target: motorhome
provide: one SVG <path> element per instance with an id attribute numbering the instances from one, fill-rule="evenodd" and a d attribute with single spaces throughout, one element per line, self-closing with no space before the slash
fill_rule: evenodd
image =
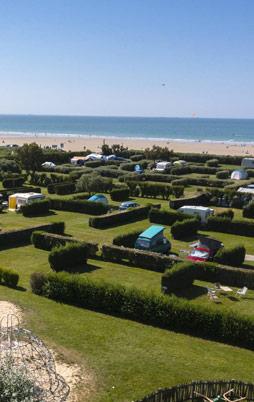
<path id="1" fill-rule="evenodd" d="M 45 198 L 45 196 L 43 194 L 39 193 L 30 192 L 28 193 L 17 193 L 9 196 L 8 201 L 9 205 L 9 209 L 10 211 L 14 211 L 19 210 L 22 206 L 33 203 L 33 202 L 41 200 Z"/>
<path id="2" fill-rule="evenodd" d="M 156 164 L 156 168 L 155 166 L 154 171 L 159 172 L 165 172 L 170 169 L 171 165 L 172 165 L 171 162 L 167 162 L 163 161 L 161 162 L 157 162 Z"/>
<path id="3" fill-rule="evenodd" d="M 171 248 L 171 244 L 168 239 L 164 236 L 164 226 L 156 225 L 152 225 L 147 229 L 139 235 L 135 243 L 135 248 L 138 249 L 149 251 L 157 252 L 159 253 L 168 254 Z"/>
<path id="4" fill-rule="evenodd" d="M 201 223 L 206 223 L 208 218 L 213 215 L 214 215 L 214 210 L 210 208 L 201 206 L 191 206 L 187 205 L 189 206 L 183 206 L 178 209 L 178 211 L 189 215 L 198 216 L 200 219 Z"/>

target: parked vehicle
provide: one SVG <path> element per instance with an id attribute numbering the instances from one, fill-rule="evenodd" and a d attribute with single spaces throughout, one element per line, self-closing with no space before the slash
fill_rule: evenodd
<path id="1" fill-rule="evenodd" d="M 10 195 L 8 199 L 9 210 L 12 211 L 19 211 L 22 206 L 33 203 L 33 202 L 41 200 L 45 198 L 45 196 L 43 194 L 39 193 L 30 192 L 28 193 L 18 193 Z"/>
<path id="2" fill-rule="evenodd" d="M 156 168 L 155 166 L 154 171 L 159 172 L 166 172 L 170 169 L 172 165 L 171 162 L 161 161 L 156 163 Z"/>
<path id="3" fill-rule="evenodd" d="M 119 207 L 119 210 L 125 210 L 131 208 L 139 207 L 140 205 L 138 203 L 131 201 L 124 201 L 126 202 L 122 202 Z"/>
<path id="4" fill-rule="evenodd" d="M 223 243 L 215 239 L 205 237 L 201 237 L 198 242 L 192 245 L 193 248 L 187 257 L 187 259 L 195 262 L 199 262 L 212 261 L 215 255 L 220 248 L 223 247 Z"/>
<path id="5" fill-rule="evenodd" d="M 178 211 L 189 215 L 198 216 L 200 219 L 201 223 L 206 223 L 208 218 L 213 215 L 214 215 L 214 210 L 210 208 L 201 206 L 183 206 L 179 208 Z"/>
<path id="6" fill-rule="evenodd" d="M 241 167 L 244 168 L 254 168 L 254 158 L 250 158 L 252 157 L 248 158 L 243 158 L 241 163 Z"/>
<path id="7" fill-rule="evenodd" d="M 175 166 L 179 167 L 182 166 L 180 167 L 185 166 L 187 165 L 187 162 L 184 160 L 176 160 L 178 161 L 174 161 L 173 164 Z"/>
<path id="8" fill-rule="evenodd" d="M 134 169 L 135 173 L 140 174 L 142 174 L 144 171 L 142 167 L 140 167 L 142 166 L 138 164 L 136 165 L 135 165 Z"/>
<path id="9" fill-rule="evenodd" d="M 168 254 L 171 248 L 171 244 L 168 239 L 164 236 L 164 226 L 157 225 L 153 225 L 140 234 L 135 243 L 135 248 L 143 250 L 156 252 L 166 254 Z"/>
<path id="10" fill-rule="evenodd" d="M 43 163 L 42 164 L 41 166 L 46 169 L 49 168 L 50 169 L 56 167 L 56 166 L 53 162 L 47 161 Z"/>
<path id="11" fill-rule="evenodd" d="M 88 199 L 88 201 L 97 202 L 104 203 L 102 204 L 108 205 L 108 201 L 106 197 L 107 196 L 105 196 L 102 194 L 96 194 L 92 196 Z"/>

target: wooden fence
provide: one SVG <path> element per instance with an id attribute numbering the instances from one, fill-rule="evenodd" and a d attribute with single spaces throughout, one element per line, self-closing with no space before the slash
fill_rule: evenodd
<path id="1" fill-rule="evenodd" d="M 197 401 L 201 399 L 195 395 L 195 391 L 211 398 L 221 395 L 227 391 L 233 388 L 234 390 L 231 396 L 232 399 L 236 399 L 242 396 L 246 397 L 246 401 L 254 401 L 254 384 L 250 383 L 246 383 L 239 381 L 233 380 L 227 381 L 221 380 L 223 381 L 205 381 L 193 382 L 189 384 L 184 384 L 175 386 L 171 388 L 160 389 L 153 393 L 135 402 L 172 402 Z"/>

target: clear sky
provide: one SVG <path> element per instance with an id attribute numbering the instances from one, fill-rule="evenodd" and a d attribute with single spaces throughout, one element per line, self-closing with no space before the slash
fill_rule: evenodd
<path id="1" fill-rule="evenodd" d="M 160 116 L 190 116 L 194 113 L 201 117 L 254 117 L 254 0 L 0 0 L 0 113 L 99 115 Z"/>

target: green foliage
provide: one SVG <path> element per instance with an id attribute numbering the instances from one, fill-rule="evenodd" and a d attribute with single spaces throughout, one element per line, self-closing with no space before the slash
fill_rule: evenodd
<path id="1" fill-rule="evenodd" d="M 184 186 L 178 185 L 172 185 L 172 194 L 177 198 L 178 198 L 184 195 Z"/>
<path id="2" fill-rule="evenodd" d="M 35 201 L 29 204 L 24 205 L 21 207 L 21 211 L 23 215 L 23 216 L 27 217 L 36 216 L 40 216 L 45 215 L 49 213 L 50 203 L 48 200 L 38 200 L 40 201 Z"/>
<path id="3" fill-rule="evenodd" d="M 26 142 L 23 146 L 18 148 L 16 152 L 16 157 L 18 162 L 20 163 L 21 167 L 27 171 L 30 171 L 35 172 L 36 170 L 40 170 L 43 159 L 43 150 L 35 143 L 27 144 Z"/>
<path id="4" fill-rule="evenodd" d="M 63 195 L 75 193 L 76 189 L 75 183 L 69 182 L 62 182 L 64 183 L 59 183 L 54 185 L 54 190 L 57 195 Z"/>
<path id="5" fill-rule="evenodd" d="M 31 273 L 30 282 L 31 289 L 34 294 L 41 295 L 43 294 L 43 287 L 45 286 L 47 278 L 45 274 L 40 272 L 34 272 L 32 275 Z"/>
<path id="6" fill-rule="evenodd" d="M 46 283 L 42 287 L 41 293 L 45 296 L 57 301 L 109 314 L 155 326 L 175 331 L 228 343 L 253 349 L 253 344 L 254 322 L 251 318 L 247 318 L 225 311 L 218 311 L 214 309 L 209 309 L 199 305 L 194 305 L 188 302 L 172 297 L 158 296 L 152 293 L 142 291 L 135 288 L 126 288 L 120 285 L 113 285 L 109 283 L 93 281 L 78 275 L 62 274 L 51 274 L 47 275 Z"/>
<path id="7" fill-rule="evenodd" d="M 0 170 L 1 172 L 5 172 L 20 173 L 20 169 L 16 162 L 17 161 L 15 161 L 11 159 L 6 159 L 2 158 L 4 159 L 0 159 Z"/>
<path id="8" fill-rule="evenodd" d="M 237 235 L 242 236 L 248 236 L 253 237 L 254 235 L 254 222 L 252 222 L 245 220 L 231 220 L 231 219 L 227 217 L 212 216 L 208 218 L 208 219 L 206 227 L 206 230 L 218 232 L 228 233 Z"/>
<path id="9" fill-rule="evenodd" d="M 162 147 L 155 145 L 154 144 L 152 148 L 146 148 L 144 152 L 145 158 L 151 160 L 159 160 L 170 161 L 170 160 L 173 155 L 173 151 L 171 149 L 170 151 L 168 147 Z"/>
<path id="10" fill-rule="evenodd" d="M 182 221 L 176 221 L 171 227 L 171 233 L 174 239 L 178 239 L 189 238 L 196 235 L 198 230 L 200 227 L 200 221 L 196 218 L 192 218 L 190 219 L 186 219 Z"/>
<path id="11" fill-rule="evenodd" d="M 215 256 L 214 257 L 214 261 L 215 261 L 221 264 L 224 264 L 232 266 L 237 267 L 241 266 L 245 260 L 246 250 L 244 246 L 235 246 L 237 247 L 223 248 L 219 249 Z"/>
<path id="12" fill-rule="evenodd" d="M 80 243 L 69 243 L 65 245 L 53 248 L 49 254 L 48 260 L 50 265 L 53 270 L 57 272 L 61 271 L 76 272 L 80 272 L 81 267 L 83 271 L 87 262 L 88 252 L 88 248 L 86 244 Z"/>
<path id="13" fill-rule="evenodd" d="M 149 218 L 150 222 L 155 223 L 167 225 L 171 225 L 175 223 L 177 221 L 182 221 L 186 219 L 192 219 L 192 216 L 176 211 L 165 210 L 163 209 L 151 208 L 151 209 L 149 213 Z"/>
<path id="14" fill-rule="evenodd" d="M 117 236 L 113 239 L 113 244 L 118 246 L 122 246 L 130 248 L 133 248 L 138 237 L 142 232 L 141 230 L 136 230 L 138 231 L 133 231 L 128 233 L 124 233 Z"/>
<path id="15" fill-rule="evenodd" d="M 138 267 L 158 272 L 164 272 L 166 268 L 170 267 L 173 262 L 172 258 L 168 256 L 153 252 L 146 251 L 123 247 L 124 246 L 108 245 L 102 245 L 102 255 L 105 261 L 106 260 L 117 262 L 127 261 L 131 264 Z"/>
<path id="16" fill-rule="evenodd" d="M 95 215 L 100 215 L 104 214 L 108 211 L 108 207 L 104 204 L 99 202 L 95 202 L 86 200 L 76 200 L 72 199 L 72 200 L 53 198 L 50 198 L 50 207 L 54 210 L 59 210 L 72 212 L 76 212 Z"/>
<path id="17" fill-rule="evenodd" d="M 100 176 L 97 174 L 90 174 L 92 175 L 83 174 L 78 180 L 76 184 L 76 188 L 77 192 L 87 192 L 91 194 L 91 193 L 102 192 L 109 192 L 111 191 L 113 186 L 111 178 L 104 178 Z"/>
<path id="18" fill-rule="evenodd" d="M 213 159 L 207 160 L 206 164 L 208 165 L 206 166 L 213 167 L 217 167 L 219 163 L 219 161 L 216 157 L 216 160 L 215 158 Z"/>
<path id="19" fill-rule="evenodd" d="M 178 209 L 183 206 L 188 205 L 201 206 L 205 206 L 209 205 L 210 198 L 210 194 L 206 193 L 202 193 L 192 197 L 184 198 L 173 200 L 171 198 L 170 203 L 170 208 L 174 209 Z"/>
<path id="20" fill-rule="evenodd" d="M 254 218 L 254 201 L 252 201 L 246 205 L 243 209 L 243 210 L 242 214 L 244 218 Z"/>
<path id="21" fill-rule="evenodd" d="M 1 277 L 4 284 L 10 287 L 16 288 L 15 287 L 17 286 L 19 279 L 19 275 L 15 270 L 9 269 L 1 269 Z"/>
<path id="22" fill-rule="evenodd" d="M 170 269 L 166 271 L 162 278 L 162 284 L 165 293 L 173 293 L 179 290 L 182 290 L 190 287 L 193 283 L 197 276 L 196 270 L 196 266 L 193 267 L 193 263 L 187 262 L 180 262 L 176 264 Z"/>
<path id="23" fill-rule="evenodd" d="M 225 217 L 230 219 L 231 221 L 234 217 L 234 211 L 230 209 L 228 209 L 221 212 L 219 212 L 215 215 L 218 217 Z"/>
<path id="24" fill-rule="evenodd" d="M 130 193 L 129 188 L 124 187 L 122 188 L 115 188 L 111 190 L 110 195 L 112 200 L 115 201 L 123 201 L 128 200 Z"/>
<path id="25" fill-rule="evenodd" d="M 228 179 L 230 174 L 229 170 L 220 170 L 222 171 L 218 171 L 216 174 L 216 178 L 219 179 Z"/>
<path id="26" fill-rule="evenodd" d="M 90 242 L 80 241 L 77 239 L 72 237 L 66 236 L 40 231 L 35 231 L 32 233 L 31 240 L 32 244 L 37 248 L 49 251 L 54 247 L 63 246 L 69 243 L 81 243 L 86 245 L 88 252 L 88 256 L 90 257 L 95 256 L 98 250 L 98 244 L 93 242 Z"/>
<path id="27" fill-rule="evenodd" d="M 97 217 L 90 217 L 89 220 L 89 226 L 100 229 L 102 229 L 113 226 L 126 224 L 128 223 L 137 221 L 142 220 L 147 218 L 150 208 L 150 206 L 141 206 L 136 208 L 125 210 L 127 211 L 118 211 L 114 213 L 102 215 Z"/>
<path id="28" fill-rule="evenodd" d="M 160 197 L 167 200 L 172 192 L 172 186 L 169 184 L 162 183 L 150 182 L 146 181 L 148 182 L 139 182 L 138 185 L 140 192 L 141 197 L 149 197 L 156 198 Z"/>
<path id="29" fill-rule="evenodd" d="M 24 178 L 22 177 L 14 177 L 12 178 L 8 178 L 4 179 L 2 183 L 4 188 L 9 188 L 20 187 L 22 186 L 24 182 Z"/>

